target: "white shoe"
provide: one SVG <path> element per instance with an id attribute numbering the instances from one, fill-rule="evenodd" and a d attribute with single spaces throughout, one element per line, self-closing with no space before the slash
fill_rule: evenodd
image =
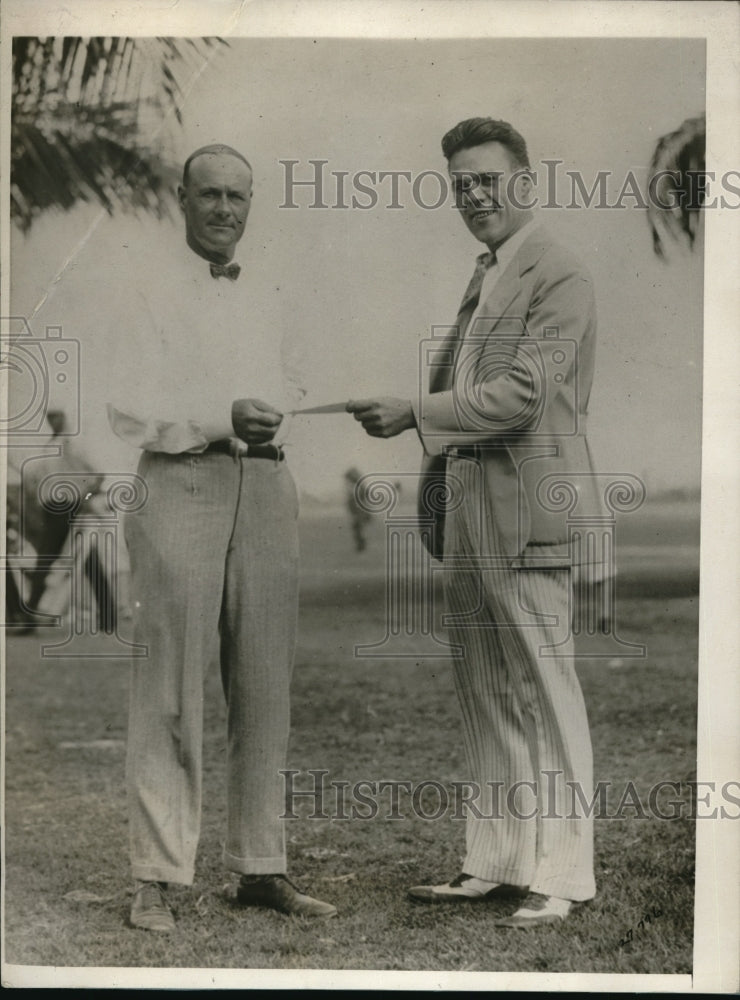
<path id="1" fill-rule="evenodd" d="M 500 927 L 506 927 L 527 928 L 542 925 L 562 922 L 568 915 L 573 904 L 571 900 L 534 892 L 530 892 L 521 907 L 510 916 L 497 920 L 495 926 Z"/>

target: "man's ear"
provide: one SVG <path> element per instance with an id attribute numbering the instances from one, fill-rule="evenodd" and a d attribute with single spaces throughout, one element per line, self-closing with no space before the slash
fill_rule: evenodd
<path id="1" fill-rule="evenodd" d="M 186 197 L 186 191 L 183 185 L 179 184 L 177 190 L 177 196 L 178 202 L 180 209 L 184 211 L 184 205 Z"/>
<path id="2" fill-rule="evenodd" d="M 533 189 L 533 178 L 529 172 L 522 171 L 516 176 L 515 189 L 515 195 L 517 207 L 521 209 L 531 209 L 533 206 L 530 199 Z"/>

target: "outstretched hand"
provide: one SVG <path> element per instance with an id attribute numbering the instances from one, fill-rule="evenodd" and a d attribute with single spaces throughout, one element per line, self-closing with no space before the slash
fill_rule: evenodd
<path id="1" fill-rule="evenodd" d="M 249 445 L 256 445 L 270 442 L 275 435 L 283 419 L 283 414 L 276 410 L 269 404 L 258 399 L 241 399 L 233 402 L 231 415 L 233 428 L 237 436 Z"/>
<path id="2" fill-rule="evenodd" d="M 416 422 L 411 403 L 407 400 L 394 397 L 380 397 L 372 399 L 351 400 L 347 403 L 346 410 L 354 415 L 355 420 L 361 423 L 368 435 L 376 437 L 387 438 L 395 436 L 406 430 L 416 427 Z"/>

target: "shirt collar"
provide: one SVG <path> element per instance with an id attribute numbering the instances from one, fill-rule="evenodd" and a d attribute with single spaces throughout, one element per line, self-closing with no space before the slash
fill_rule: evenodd
<path id="1" fill-rule="evenodd" d="M 540 220 L 535 217 L 518 230 L 496 249 L 496 260 L 499 270 L 503 271 L 513 259 L 520 248 L 529 235 L 540 226 Z M 479 259 L 486 256 L 484 253 Z"/>
<path id="2" fill-rule="evenodd" d="M 214 280 L 210 273 L 210 261 L 197 253 L 188 245 L 184 238 L 180 245 L 180 253 L 179 255 L 182 265 L 188 268 L 193 278 L 199 278 L 213 282 Z M 239 263 L 235 256 L 229 263 Z"/>

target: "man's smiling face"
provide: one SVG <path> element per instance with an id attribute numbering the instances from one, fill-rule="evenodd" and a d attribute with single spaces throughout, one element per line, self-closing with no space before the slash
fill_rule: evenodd
<path id="1" fill-rule="evenodd" d="M 196 157 L 189 166 L 187 183 L 179 188 L 178 197 L 186 222 L 186 234 L 188 245 L 197 253 L 209 260 L 223 263 L 231 260 L 236 246 L 244 231 L 251 203 L 252 173 L 246 164 L 234 155 L 206 153 Z"/>
<path id="2" fill-rule="evenodd" d="M 531 179 L 523 175 L 513 177 L 521 168 L 516 167 L 507 148 L 499 142 L 492 141 L 455 152 L 449 160 L 449 170 L 456 197 L 456 203 L 467 226 L 474 236 L 494 250 L 530 220 L 531 212 L 521 208 L 530 201 Z"/>

